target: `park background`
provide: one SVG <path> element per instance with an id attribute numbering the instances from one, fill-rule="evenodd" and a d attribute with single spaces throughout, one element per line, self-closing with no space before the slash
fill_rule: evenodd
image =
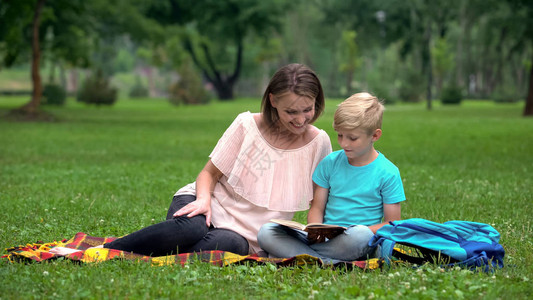
<path id="1" fill-rule="evenodd" d="M 329 133 L 334 149 L 339 149 L 330 123 L 337 103 L 357 91 L 370 91 L 386 102 L 384 135 L 376 147 L 400 167 L 408 200 L 403 207 L 403 218 L 420 217 L 440 222 L 457 219 L 489 223 L 500 231 L 506 252 L 506 268 L 489 274 L 464 270 L 446 270 L 430 265 L 417 270 L 400 266 L 370 272 L 337 270 L 312 266 L 298 268 L 246 265 L 220 268 L 198 263 L 185 267 L 156 267 L 121 261 L 82 266 L 62 260 L 44 264 L 10 264 L 4 261 L 0 266 L 2 298 L 172 298 L 183 296 L 202 298 L 398 298 L 530 298 L 532 289 L 532 211 L 533 125 L 531 120 L 533 12 L 531 1 L 334 1 L 206 1 L 113 1 L 21 0 L 0 2 L 0 247 L 68 238 L 81 231 L 98 236 L 119 236 L 163 219 L 174 191 L 195 178 L 220 135 L 240 111 L 257 111 L 265 85 L 277 67 L 293 62 L 305 63 L 318 72 L 326 93 L 326 113 L 315 124 Z M 295 217 L 304 222 L 305 212 Z"/>

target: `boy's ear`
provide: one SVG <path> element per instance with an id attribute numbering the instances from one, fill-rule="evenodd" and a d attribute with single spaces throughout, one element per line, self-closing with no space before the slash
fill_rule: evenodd
<path id="1" fill-rule="evenodd" d="M 372 135 L 372 141 L 375 142 L 380 138 L 382 134 L 382 130 L 380 129 L 376 129 Z"/>
<path id="2" fill-rule="evenodd" d="M 269 99 L 270 103 L 273 108 L 276 108 L 275 100 L 273 94 L 271 93 L 269 93 Z"/>

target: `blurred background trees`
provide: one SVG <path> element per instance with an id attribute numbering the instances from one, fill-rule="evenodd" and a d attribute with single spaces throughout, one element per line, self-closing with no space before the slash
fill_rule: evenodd
<path id="1" fill-rule="evenodd" d="M 32 108 L 39 109 L 43 86 L 52 85 L 58 95 L 57 86 L 62 87 L 69 95 L 77 95 L 85 81 L 98 78 L 109 82 L 109 88 L 118 90 L 118 97 L 165 97 L 176 103 L 205 103 L 211 98 L 229 100 L 238 97 L 259 97 L 273 72 L 282 65 L 293 62 L 305 63 L 318 72 L 328 97 L 345 97 L 357 91 L 366 90 L 374 93 L 389 103 L 400 101 L 427 101 L 428 110 L 432 108 L 432 101 L 446 98 L 448 103 L 459 103 L 458 98 L 490 98 L 500 102 L 528 100 L 524 114 L 532 114 L 531 68 L 533 57 L 533 3 L 526 0 L 459 0 L 439 1 L 417 0 L 392 1 L 386 0 L 291 0 L 258 1 L 254 0 L 119 0 L 111 2 L 100 0 L 0 0 L 0 93 L 32 92 Z M 17 86 L 17 74 L 25 71 L 33 85 Z M 30 78 L 32 61 L 38 67 Z"/>

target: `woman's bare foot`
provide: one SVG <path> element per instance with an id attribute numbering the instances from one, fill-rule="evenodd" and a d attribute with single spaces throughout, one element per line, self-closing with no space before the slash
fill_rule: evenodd
<path id="1" fill-rule="evenodd" d="M 77 252 L 81 251 L 83 250 L 74 249 L 63 247 L 57 247 L 50 249 L 50 251 L 49 252 L 59 256 L 64 256 Z"/>

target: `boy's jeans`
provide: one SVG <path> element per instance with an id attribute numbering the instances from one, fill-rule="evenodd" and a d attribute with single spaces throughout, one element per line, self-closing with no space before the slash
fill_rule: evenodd
<path id="1" fill-rule="evenodd" d="M 321 259 L 326 263 L 335 263 L 341 261 L 351 261 L 365 259 L 372 254 L 373 250 L 368 244 L 373 235 L 372 231 L 367 226 L 361 225 L 355 225 L 351 226 L 342 234 L 323 243 L 318 243 L 309 245 L 307 241 L 307 233 L 303 231 L 293 229 L 274 223 L 267 223 L 262 226 L 258 234 L 258 242 L 262 249 L 269 253 L 269 257 L 291 257 L 302 254 L 308 254 Z"/>

